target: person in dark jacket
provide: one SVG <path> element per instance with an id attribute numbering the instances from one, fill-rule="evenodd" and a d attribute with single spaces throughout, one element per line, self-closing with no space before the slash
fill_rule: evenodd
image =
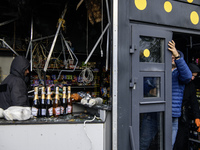
<path id="1" fill-rule="evenodd" d="M 28 94 L 25 78 L 29 72 L 30 63 L 29 62 L 25 57 L 21 56 L 17 56 L 12 62 L 10 70 L 10 74 L 3 80 L 0 86 L 4 87 L 4 90 L 1 90 L 0 93 L 0 108 L 4 109 L 4 110 L 11 106 L 30 106 L 28 98 Z"/>
<path id="2" fill-rule="evenodd" d="M 173 147 L 175 142 L 178 129 L 178 119 L 181 115 L 181 109 L 183 96 L 185 85 L 185 84 L 189 83 L 192 77 L 192 73 L 186 63 L 183 57 L 183 53 L 182 52 L 177 50 L 175 46 L 175 42 L 173 40 L 168 42 L 168 46 L 169 46 L 168 50 L 172 52 L 172 147 Z"/>
<path id="3" fill-rule="evenodd" d="M 192 76 L 191 80 L 185 87 L 182 105 L 182 114 L 180 118 L 179 117 L 178 131 L 175 144 L 174 146 L 174 150 L 188 150 L 189 148 L 189 140 L 188 142 L 189 136 L 189 122 L 190 124 L 191 120 L 195 120 L 195 122 L 198 128 L 199 128 L 200 124 L 200 115 L 199 106 L 196 95 L 196 90 L 195 85 L 193 80 L 194 80 L 197 75 L 200 71 L 199 67 L 196 65 L 191 63 L 187 65 L 189 66 L 189 67 L 192 72 Z M 191 112 L 191 113 L 188 112 L 192 111 Z M 199 129 L 198 130 L 199 132 Z"/>

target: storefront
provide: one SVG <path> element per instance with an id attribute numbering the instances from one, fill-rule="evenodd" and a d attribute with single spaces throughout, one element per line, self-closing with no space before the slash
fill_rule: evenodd
<path id="1" fill-rule="evenodd" d="M 20 120 L 16 119 L 12 114 L 4 114 L 4 118 L 0 119 L 1 136 L 0 149 L 8 150 L 13 149 L 47 149 L 51 150 L 56 149 L 74 149 L 87 150 L 91 149 L 100 150 L 112 149 L 112 114 L 110 82 L 111 63 L 110 56 L 111 22 L 110 17 L 111 1 L 79 1 L 60 1 L 24 1 L 24 4 L 19 1 L 2 3 L 1 6 L 8 9 L 2 9 L 2 14 L 0 17 L 4 22 L 1 24 L 2 30 L 6 28 L 5 33 L 1 32 L 1 68 L 1 83 L 9 73 L 11 63 L 14 56 L 21 55 L 25 56 L 30 62 L 30 73 L 28 85 L 28 95 L 31 106 L 32 117 L 30 119 Z M 55 102 L 58 100 L 63 107 L 62 112 Z M 10 19 L 15 13 L 19 18 Z M 72 94 L 78 94 L 77 97 L 71 98 Z M 14 117 L 14 120 L 9 120 L 7 116 Z M 23 111 L 17 115 L 22 118 Z M 65 107 L 63 100 L 65 98 Z M 4 16 L 7 19 L 3 20 Z M 66 87 L 65 92 L 63 87 Z"/>
<path id="2" fill-rule="evenodd" d="M 118 34 L 117 39 L 118 49 L 118 77 L 117 88 L 118 86 L 117 107 L 117 142 L 116 147 L 119 149 L 140 149 L 145 143 L 141 143 L 142 134 L 146 131 L 142 129 L 151 129 L 153 134 L 143 137 L 153 139 L 150 143 L 146 143 L 150 145 L 150 149 L 171 149 L 171 140 L 172 142 L 171 131 L 172 127 L 171 123 L 171 81 L 171 54 L 168 50 L 168 41 L 175 40 L 177 49 L 181 50 L 185 55 L 185 59 L 187 63 L 192 62 L 192 57 L 198 58 L 200 56 L 193 54 L 195 48 L 193 43 L 198 43 L 199 31 L 199 2 L 179 1 L 174 0 L 170 1 L 161 0 L 161 1 L 154 0 L 150 1 L 142 1 L 132 0 L 124 2 L 120 1 L 118 3 Z M 146 81 L 150 80 L 153 82 L 155 86 L 150 94 L 152 95 L 146 95 Z M 145 121 L 145 117 L 150 119 Z M 155 128 L 151 125 L 156 125 L 156 128 Z M 112 39 L 116 39 L 114 35 Z"/>
<path id="3" fill-rule="evenodd" d="M 62 2 L 62 13 L 58 16 L 62 19 L 57 22 L 57 27 L 52 36 L 44 34 L 39 38 L 35 33 L 44 29 L 35 19 L 29 21 L 31 35 L 27 45 L 27 49 L 24 53 L 31 62 L 30 101 L 33 101 L 33 89 L 35 86 L 40 87 L 51 87 L 53 92 L 55 86 L 71 86 L 71 93 L 84 92 L 90 94 L 93 98 L 100 97 L 104 100 L 102 105 L 95 105 L 91 107 L 78 101 L 73 101 L 73 113 L 65 116 L 53 117 L 35 117 L 29 120 L 23 121 L 7 121 L 3 118 L 0 122 L 1 139 L 0 148 L 7 150 L 16 148 L 24 150 L 28 147 L 31 149 L 49 149 L 62 148 L 86 150 L 90 149 L 95 150 L 140 150 L 144 143 L 140 142 L 146 129 L 156 126 L 148 137 L 152 139 L 149 145 L 151 150 L 166 150 L 171 149 L 172 112 L 171 71 L 171 54 L 168 50 L 168 41 L 175 40 L 177 49 L 184 53 L 186 63 L 193 62 L 199 65 L 200 52 L 199 54 L 200 32 L 199 21 L 200 9 L 199 11 L 200 2 L 185 0 L 153 0 L 149 1 L 145 0 L 130 0 L 112 1 L 106 0 L 101 3 L 94 0 L 97 4 L 96 11 L 99 7 L 103 8 L 100 16 L 92 14 L 89 10 L 90 1 L 86 2 L 86 10 L 83 11 L 83 3 L 68 3 L 68 8 L 66 13 Z M 91 68 L 94 78 L 91 82 L 83 83 L 80 76 L 81 71 L 87 68 L 86 64 Z M 62 21 L 66 18 L 67 31 L 63 31 Z M 147 82 L 153 83 L 152 88 L 147 87 Z M 151 118 L 151 122 L 146 122 L 145 118 Z M 199 79 L 196 83 L 198 89 Z M 81 15 L 85 12 L 88 16 Z M 68 12 L 73 12 L 69 16 Z M 41 26 L 41 30 L 36 29 Z M 43 3 L 42 8 L 46 7 Z M 9 144 L 11 140 L 13 144 Z M 36 6 L 34 10 L 38 9 Z"/>

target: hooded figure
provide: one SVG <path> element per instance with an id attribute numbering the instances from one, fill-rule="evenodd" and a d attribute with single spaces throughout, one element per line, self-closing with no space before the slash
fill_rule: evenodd
<path id="1" fill-rule="evenodd" d="M 195 120 L 195 123 L 199 133 L 200 131 L 200 113 L 198 101 L 196 95 L 196 89 L 194 81 L 195 77 L 196 76 L 197 76 L 200 71 L 199 67 L 196 64 L 190 63 L 189 62 L 188 66 L 191 71 L 193 76 L 192 76 L 191 80 L 185 87 L 184 94 L 182 102 L 182 111 L 180 119 L 179 117 L 178 127 L 178 131 L 175 144 L 173 150 L 188 150 L 189 144 L 190 130 L 191 128 L 189 127 L 191 123 L 191 120 Z M 195 131 L 194 129 L 193 132 Z"/>
<path id="2" fill-rule="evenodd" d="M 0 93 L 0 108 L 6 109 L 11 106 L 30 106 L 29 104 L 27 87 L 25 81 L 26 74 L 29 73 L 28 69 L 30 65 L 29 61 L 24 57 L 22 56 L 17 56 L 12 62 L 10 70 L 10 73 L 2 82 L 0 86 L 4 87 L 4 90 L 1 90 Z"/>
<path id="3" fill-rule="evenodd" d="M 200 71 L 199 67 L 196 65 L 192 63 L 189 63 L 188 66 L 190 69 L 192 73 L 199 73 Z"/>

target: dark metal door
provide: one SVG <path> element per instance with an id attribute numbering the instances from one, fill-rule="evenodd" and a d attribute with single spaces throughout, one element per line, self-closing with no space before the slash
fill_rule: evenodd
<path id="1" fill-rule="evenodd" d="M 172 32 L 159 27 L 147 26 L 148 25 L 131 24 L 131 51 L 130 49 L 131 57 L 131 80 L 130 85 L 132 96 L 132 125 L 130 128 L 131 137 L 132 149 L 139 150 L 163 150 L 163 149 L 167 150 L 171 149 L 171 125 L 172 120 L 171 111 L 171 54 L 168 50 L 168 41 L 172 39 Z"/>

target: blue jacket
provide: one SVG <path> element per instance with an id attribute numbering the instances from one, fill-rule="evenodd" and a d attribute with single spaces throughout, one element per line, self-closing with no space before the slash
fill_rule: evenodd
<path id="1" fill-rule="evenodd" d="M 179 58 L 181 59 L 175 60 L 175 61 L 177 68 L 172 71 L 172 117 L 180 117 L 181 115 L 181 109 L 183 96 L 185 85 L 186 84 L 190 81 L 192 77 L 192 73 L 186 63 L 183 58 Z"/>

